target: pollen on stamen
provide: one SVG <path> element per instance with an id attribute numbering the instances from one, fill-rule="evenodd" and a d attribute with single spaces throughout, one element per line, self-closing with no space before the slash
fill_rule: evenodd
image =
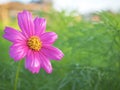
<path id="1" fill-rule="evenodd" d="M 42 45 L 42 43 L 39 37 L 35 36 L 31 36 L 28 40 L 27 43 L 28 47 L 33 50 L 35 51 L 39 51 L 41 49 Z"/>

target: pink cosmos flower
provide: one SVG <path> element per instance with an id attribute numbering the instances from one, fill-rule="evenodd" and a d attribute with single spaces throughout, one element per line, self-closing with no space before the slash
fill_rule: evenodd
<path id="1" fill-rule="evenodd" d="M 13 43 L 11 47 L 10 48 L 10 57 L 14 59 L 16 61 L 18 61 L 25 57 L 25 68 L 32 72 L 33 73 L 38 73 L 41 67 L 42 68 L 48 73 L 51 73 L 52 71 L 52 66 L 50 62 L 50 59 L 56 60 L 60 60 L 64 55 L 61 50 L 51 45 L 55 42 L 55 41 L 57 38 L 57 34 L 53 32 L 45 32 L 46 26 L 46 19 L 37 17 L 33 20 L 31 13 L 27 11 L 23 11 L 23 12 L 18 13 L 18 24 L 21 30 L 22 31 L 19 31 L 10 27 L 6 27 L 4 31 L 6 33 L 2 36 L 6 39 L 12 42 Z"/>

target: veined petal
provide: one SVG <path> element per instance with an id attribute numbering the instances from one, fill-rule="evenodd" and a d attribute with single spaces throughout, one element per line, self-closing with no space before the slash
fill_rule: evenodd
<path id="1" fill-rule="evenodd" d="M 40 35 L 45 32 L 46 26 L 46 20 L 43 18 L 36 17 L 34 21 L 35 29 L 35 33 L 36 35 Z"/>
<path id="2" fill-rule="evenodd" d="M 24 10 L 23 12 L 19 13 L 18 14 L 18 23 L 24 35 L 28 38 L 28 36 L 34 35 L 35 31 L 34 30 L 34 23 L 32 18 L 32 14 L 29 12 Z"/>
<path id="3" fill-rule="evenodd" d="M 44 45 L 49 44 L 53 44 L 57 38 L 57 34 L 54 32 L 47 32 L 45 33 L 40 36 L 41 42 L 42 40 L 43 45 L 46 44 Z"/>
<path id="4" fill-rule="evenodd" d="M 43 55 L 46 55 L 49 59 L 58 60 L 62 59 L 63 55 L 64 56 L 63 52 L 59 49 L 55 47 L 51 46 L 44 46 L 43 48 L 42 46 L 41 52 L 45 54 Z"/>
<path id="5" fill-rule="evenodd" d="M 39 54 L 41 63 L 41 67 L 49 74 L 52 73 L 52 66 L 50 60 L 40 52 Z"/>
<path id="6" fill-rule="evenodd" d="M 38 73 L 40 69 L 41 65 L 40 67 L 40 62 L 39 53 L 37 52 L 35 52 L 31 50 L 29 50 L 26 57 L 25 64 L 26 69 L 27 69 L 33 73 Z"/>
<path id="7" fill-rule="evenodd" d="M 20 43 L 22 42 L 18 43 L 14 43 L 10 48 L 10 57 L 12 58 L 16 61 L 20 60 L 26 56 L 28 49 L 28 47 L 24 44 L 26 43 Z"/>
<path id="8" fill-rule="evenodd" d="M 10 27 L 6 27 L 4 31 L 5 33 L 3 36 L 4 38 L 12 42 L 19 42 L 27 40 L 26 39 L 23 34 L 19 31 L 17 31 L 17 30 Z"/>

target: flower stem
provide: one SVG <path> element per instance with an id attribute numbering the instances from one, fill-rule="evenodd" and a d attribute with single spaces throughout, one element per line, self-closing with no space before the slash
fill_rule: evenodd
<path id="1" fill-rule="evenodd" d="M 20 70 L 21 60 L 18 65 L 16 73 L 14 86 L 14 90 L 17 90 L 17 86 L 19 75 Z"/>

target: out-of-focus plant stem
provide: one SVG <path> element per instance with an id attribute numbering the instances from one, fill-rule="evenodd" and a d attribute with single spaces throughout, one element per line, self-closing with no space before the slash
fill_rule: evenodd
<path id="1" fill-rule="evenodd" d="M 16 73 L 14 86 L 14 90 L 17 90 L 17 86 L 19 75 L 21 63 L 21 60 L 18 65 L 18 67 Z"/>

